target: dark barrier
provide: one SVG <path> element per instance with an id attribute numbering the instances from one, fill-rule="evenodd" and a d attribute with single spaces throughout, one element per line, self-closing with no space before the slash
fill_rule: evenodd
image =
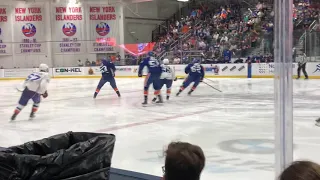
<path id="1" fill-rule="evenodd" d="M 149 175 L 148 174 L 144 174 L 130 171 L 124 170 L 113 168 L 112 168 L 110 172 L 110 180 L 161 180 L 161 177 Z"/>
<path id="2" fill-rule="evenodd" d="M 111 162 L 115 141 L 115 136 L 111 134 L 83 133 L 84 132 L 68 132 L 68 133 L 56 135 L 42 140 L 28 142 L 22 145 L 5 148 L 0 149 L 0 179 L 11 180 L 108 180 L 110 171 Z"/>

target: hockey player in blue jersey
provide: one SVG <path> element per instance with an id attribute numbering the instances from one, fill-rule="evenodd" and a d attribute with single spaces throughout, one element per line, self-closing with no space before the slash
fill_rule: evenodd
<path id="1" fill-rule="evenodd" d="M 193 82 L 194 82 L 193 86 L 189 92 L 188 91 L 188 95 L 192 95 L 191 94 L 196 88 L 199 84 L 203 80 L 204 76 L 205 75 L 203 66 L 200 64 L 200 60 L 194 60 L 193 62 L 188 65 L 185 69 L 185 73 L 189 75 L 187 77 L 180 88 L 179 92 L 175 95 L 178 96 L 179 96 L 182 91 L 186 88 Z"/>
<path id="2" fill-rule="evenodd" d="M 138 76 L 141 77 L 142 77 L 142 73 L 145 66 L 148 68 L 148 73 L 146 76 L 144 84 L 144 102 L 141 104 L 146 105 L 148 102 L 148 90 L 150 85 L 153 84 L 153 86 L 155 90 L 154 95 L 158 97 L 159 101 L 158 99 L 157 103 L 163 103 L 163 100 L 161 95 L 160 94 L 160 78 L 162 71 L 162 67 L 161 69 L 160 63 L 153 53 L 154 52 L 149 52 L 148 54 L 149 56 L 142 61 L 139 66 Z"/>
<path id="3" fill-rule="evenodd" d="M 167 95 L 166 99 L 169 100 L 171 93 L 171 88 L 174 80 L 175 82 L 177 79 L 175 75 L 175 69 L 171 68 L 169 65 L 169 59 L 164 59 L 163 62 L 162 66 L 161 64 L 162 72 L 160 78 L 160 88 L 161 90 L 163 86 L 166 85 L 167 91 L 166 90 Z M 157 99 L 157 97 L 156 97 L 151 101 L 155 102 Z"/>
<path id="4" fill-rule="evenodd" d="M 100 80 L 98 85 L 94 94 L 94 98 L 96 98 L 98 94 L 99 93 L 101 88 L 103 87 L 105 83 L 109 82 L 111 86 L 117 94 L 119 98 L 121 96 L 116 84 L 115 79 L 115 73 L 116 69 L 114 64 L 112 62 L 105 59 L 103 59 L 101 63 L 100 70 L 102 74 L 102 76 Z"/>

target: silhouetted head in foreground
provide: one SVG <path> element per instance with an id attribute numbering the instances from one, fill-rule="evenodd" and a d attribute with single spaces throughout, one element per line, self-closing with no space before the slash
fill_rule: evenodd
<path id="1" fill-rule="evenodd" d="M 202 149 L 198 146 L 183 142 L 173 142 L 168 145 L 168 148 L 165 152 L 165 165 L 163 169 L 164 176 L 164 180 L 200 180 L 200 175 L 205 165 L 205 157 Z"/>
<path id="2" fill-rule="evenodd" d="M 320 180 L 320 165 L 310 161 L 294 161 L 290 166 L 285 169 L 279 177 L 279 180 Z"/>

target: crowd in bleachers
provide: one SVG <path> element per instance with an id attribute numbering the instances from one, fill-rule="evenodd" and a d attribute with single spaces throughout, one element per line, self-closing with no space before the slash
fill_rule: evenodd
<path id="1" fill-rule="evenodd" d="M 211 63 L 250 62 L 273 62 L 273 30 L 274 26 L 273 22 L 274 16 L 273 5 L 262 2 L 253 5 L 243 6 L 239 4 L 233 4 L 217 8 L 217 5 L 203 5 L 199 8 L 193 9 L 189 15 L 178 21 L 170 22 L 165 34 L 160 37 L 154 49 L 161 58 L 167 57 L 167 52 L 171 53 L 170 61 L 175 64 L 182 63 L 187 63 L 194 57 L 192 52 L 199 52 L 197 56 L 202 58 L 204 62 Z M 319 19 L 320 3 L 315 3 L 311 4 L 306 0 L 296 0 L 294 3 L 294 10 L 293 14 L 294 18 L 295 28 L 299 25 L 304 25 L 301 27 L 307 27 L 316 20 Z"/>
<path id="2" fill-rule="evenodd" d="M 219 63 L 225 62 L 226 63 L 230 62 L 232 57 L 238 58 L 240 57 L 244 57 L 248 54 L 246 52 L 251 48 L 258 47 L 258 42 L 263 36 L 269 41 L 267 49 L 272 53 L 272 44 L 273 28 L 273 22 L 269 19 L 273 19 L 272 14 L 267 12 L 272 11 L 272 9 L 268 9 L 264 3 L 258 3 L 255 8 L 248 8 L 244 13 L 240 5 L 235 5 L 223 6 L 218 9 L 207 14 L 202 22 L 197 26 L 193 27 L 194 29 L 192 36 L 189 39 L 182 43 L 182 47 L 176 47 L 175 51 L 179 54 L 179 51 L 187 51 L 200 50 L 204 52 L 206 58 Z M 258 56 L 261 60 L 266 58 L 260 58 L 263 54 L 256 54 L 248 59 L 254 59 Z"/>

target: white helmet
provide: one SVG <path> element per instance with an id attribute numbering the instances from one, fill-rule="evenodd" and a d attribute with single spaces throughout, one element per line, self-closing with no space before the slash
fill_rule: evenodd
<path id="1" fill-rule="evenodd" d="M 44 64 L 40 64 L 39 66 L 39 70 L 43 72 L 49 72 L 49 68 L 48 65 Z"/>
<path id="2" fill-rule="evenodd" d="M 163 64 L 168 65 L 169 63 L 169 59 L 164 59 L 163 62 Z"/>

